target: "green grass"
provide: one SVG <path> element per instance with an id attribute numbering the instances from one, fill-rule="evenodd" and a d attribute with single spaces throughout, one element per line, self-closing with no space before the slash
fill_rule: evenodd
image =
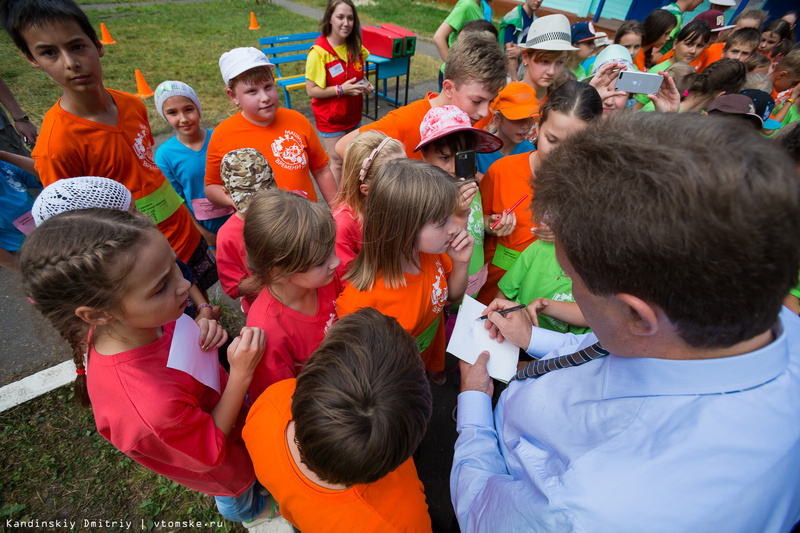
<path id="1" fill-rule="evenodd" d="M 218 531 L 244 531 L 243 526 L 223 520 L 216 509 L 213 497 L 192 491 L 147 470 L 122 454 L 97 433 L 91 410 L 79 408 L 72 400 L 71 384 L 0 414 L 0 437 L 4 445 L 0 449 L 0 522 L 5 526 L 7 520 L 25 522 L 39 519 L 40 527 L 12 528 L 8 530 L 39 531 L 49 530 L 66 531 L 69 527 L 41 526 L 43 522 L 65 520 L 77 523 L 77 529 L 86 530 L 84 520 L 112 520 L 133 522 L 132 530 L 151 530 L 162 521 L 177 521 L 214 522 L 213 526 L 198 529 Z M 99 529 L 121 532 L 124 526 Z"/>

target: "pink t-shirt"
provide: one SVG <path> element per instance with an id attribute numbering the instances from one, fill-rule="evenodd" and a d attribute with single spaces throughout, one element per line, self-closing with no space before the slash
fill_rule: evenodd
<path id="1" fill-rule="evenodd" d="M 224 292 L 233 299 L 239 298 L 238 286 L 244 278 L 249 277 L 251 273 L 247 265 L 247 259 L 243 235 L 244 221 L 234 214 L 222 225 L 217 234 L 217 253 L 216 258 L 219 280 Z M 256 293 L 242 297 L 242 306 L 244 314 L 247 315 L 250 307 L 255 300 Z"/>
<path id="2" fill-rule="evenodd" d="M 266 351 L 254 374 L 249 390 L 249 398 L 253 403 L 263 391 L 272 384 L 282 380 L 297 377 L 313 351 L 317 348 L 330 327 L 337 319 L 336 299 L 341 291 L 341 282 L 337 271 L 332 282 L 327 285 L 317 289 L 318 305 L 316 315 L 306 315 L 284 305 L 275 298 L 267 288 L 263 289 L 251 307 L 247 317 L 246 326 L 263 328 L 266 335 Z"/>
<path id="3" fill-rule="evenodd" d="M 362 235 L 362 226 L 356 215 L 348 204 L 342 204 L 335 209 L 332 214 L 336 224 L 336 240 L 335 251 L 337 256 L 341 262 L 337 270 L 340 276 L 344 276 L 348 269 L 349 265 L 361 249 Z"/>
<path id="4" fill-rule="evenodd" d="M 220 400 L 220 394 L 196 380 L 191 375 L 166 366 L 175 323 L 164 324 L 161 338 L 147 345 L 110 356 L 102 355 L 90 349 L 87 368 L 88 391 L 98 431 L 119 450 L 146 468 L 193 490 L 216 496 L 239 496 L 255 482 L 253 466 L 241 436 L 247 412 L 246 407 L 242 407 L 235 425 L 227 438 L 215 424 L 210 413 Z M 223 391 L 227 381 L 227 373 L 219 366 L 220 380 Z"/>

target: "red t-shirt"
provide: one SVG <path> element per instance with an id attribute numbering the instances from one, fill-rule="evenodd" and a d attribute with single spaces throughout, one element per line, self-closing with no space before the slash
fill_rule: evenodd
<path id="1" fill-rule="evenodd" d="M 362 240 L 362 225 L 353 211 L 348 204 L 342 204 L 333 211 L 333 217 L 336 223 L 336 244 L 335 248 L 336 254 L 341 262 L 337 270 L 342 277 L 347 271 L 349 265 L 359 252 L 361 248 Z"/>
<path id="2" fill-rule="evenodd" d="M 98 432 L 123 453 L 146 468 L 193 490 L 216 496 L 239 496 L 255 482 L 253 467 L 241 434 L 247 410 L 242 406 L 236 423 L 227 438 L 215 424 L 211 415 L 221 396 L 213 389 L 204 385 L 185 372 L 166 367 L 176 322 L 164 324 L 162 337 L 150 344 L 114 355 L 102 355 L 90 349 L 86 374 L 89 394 Z M 229 376 L 219 365 L 220 380 L 223 392 Z"/>
<path id="3" fill-rule="evenodd" d="M 243 238 L 244 221 L 234 213 L 221 227 L 217 234 L 217 248 L 216 261 L 219 280 L 224 292 L 230 297 L 235 299 L 240 297 L 238 287 L 242 280 L 252 275 L 248 267 L 245 245 Z M 243 311 L 246 317 L 257 295 L 253 294 L 242 297 L 242 305 Z"/>
<path id="4" fill-rule="evenodd" d="M 380 131 L 390 137 L 398 140 L 403 143 L 408 158 L 422 160 L 421 151 L 415 152 L 414 150 L 421 141 L 420 126 L 425 115 L 431 108 L 430 100 L 438 95 L 429 91 L 424 98 L 392 111 L 379 120 L 361 127 L 360 132 L 372 130 Z"/>
<path id="5" fill-rule="evenodd" d="M 415 275 L 405 274 L 406 286 L 395 289 L 389 288 L 380 277 L 370 291 L 358 291 L 351 283 L 346 286 L 337 300 L 338 314 L 342 317 L 365 307 L 371 307 L 388 316 L 394 317 L 406 331 L 417 340 L 426 370 L 439 371 L 444 370 L 444 356 L 446 347 L 443 322 L 440 318 L 447 301 L 448 294 L 447 279 L 452 269 L 452 262 L 446 254 L 435 255 L 420 253 L 421 272 Z"/>
<path id="6" fill-rule="evenodd" d="M 112 126 L 88 120 L 65 111 L 60 106 L 60 100 L 46 113 L 32 156 L 42 184 L 46 186 L 60 179 L 84 176 L 96 176 L 108 178 L 123 184 L 131 193 L 135 202 L 155 193 L 163 186 L 177 197 L 176 193 L 154 161 L 152 148 L 154 143 L 147 116 L 147 110 L 139 98 L 123 92 L 107 89 L 119 111 L 117 125 Z M 181 204 L 172 214 L 158 223 L 158 227 L 182 261 L 187 262 L 199 244 L 201 235 L 193 224 L 190 212 Z"/>
<path id="7" fill-rule="evenodd" d="M 266 349 L 263 357 L 255 370 L 249 390 L 249 396 L 252 403 L 273 383 L 297 376 L 313 352 L 319 345 L 330 327 L 337 319 L 337 307 L 336 300 L 341 290 L 341 282 L 337 271 L 332 282 L 327 285 L 317 289 L 318 307 L 315 315 L 306 315 L 284 305 L 273 296 L 267 288 L 263 289 L 251 307 L 247 317 L 246 326 L 264 329 L 266 336 Z"/>
<path id="8" fill-rule="evenodd" d="M 354 486 L 344 490 L 333 490 L 316 485 L 301 472 L 291 455 L 286 438 L 286 428 L 291 419 L 291 400 L 295 390 L 296 379 L 287 379 L 268 388 L 253 405 L 248 416 L 243 435 L 251 455 L 259 481 L 266 488 L 279 504 L 282 516 L 299 530 L 319 532 L 431 532 L 431 524 L 422 483 L 418 477 L 413 459 L 409 458 L 396 469 L 374 483 Z"/>
<path id="9" fill-rule="evenodd" d="M 316 132 L 308 120 L 297 111 L 279 108 L 270 124 L 266 126 L 255 125 L 244 118 L 241 112 L 237 113 L 220 123 L 214 130 L 208 147 L 205 180 L 206 185 L 223 185 L 220 173 L 221 159 L 230 151 L 242 148 L 252 148 L 258 150 L 269 162 L 279 188 L 290 191 L 301 190 L 313 201 L 317 200 L 310 172 L 319 170 L 328 164 L 328 157 L 320 142 Z"/>

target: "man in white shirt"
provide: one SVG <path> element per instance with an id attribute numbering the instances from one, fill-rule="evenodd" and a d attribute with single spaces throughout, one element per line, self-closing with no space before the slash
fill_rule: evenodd
<path id="1" fill-rule="evenodd" d="M 789 532 L 800 516 L 800 319 L 780 304 L 797 281 L 800 259 L 800 182 L 787 154 L 743 126 L 723 119 L 686 114 L 632 114 L 592 125 L 550 153 L 535 175 L 532 209 L 538 225 L 547 223 L 555 234 L 556 253 L 563 270 L 573 280 L 573 294 L 593 332 L 580 337 L 533 328 L 528 312 L 514 312 L 502 317 L 494 311 L 515 305 L 498 299 L 489 306 L 489 328 L 543 361 L 520 372 L 501 396 L 493 416 L 491 406 L 492 382 L 486 371 L 486 352 L 472 366 L 462 362 L 455 456 L 451 476 L 451 496 L 462 531 L 512 531 L 673 532 L 678 531 Z M 554 358 L 587 349 L 566 361 Z M 556 369 L 531 378 L 547 365 Z"/>

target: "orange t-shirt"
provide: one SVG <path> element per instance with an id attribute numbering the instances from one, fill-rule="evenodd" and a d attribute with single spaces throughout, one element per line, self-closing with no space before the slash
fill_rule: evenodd
<path id="1" fill-rule="evenodd" d="M 493 300 L 499 281 L 507 270 L 493 264 L 498 245 L 520 253 L 537 238 L 531 233 L 532 223 L 532 214 L 529 207 L 532 193 L 529 181 L 532 177 L 529 158 L 532 152 L 502 157 L 490 166 L 479 186 L 481 194 L 484 215 L 498 214 L 511 207 L 527 193 L 528 197 L 514 210 L 517 222 L 513 232 L 509 236 L 497 237 L 487 234 L 484 246 L 485 259 L 488 264 L 488 279 L 479 293 L 477 300 L 487 304 Z"/>
<path id="2" fill-rule="evenodd" d="M 359 291 L 351 284 L 347 284 L 337 301 L 337 310 L 340 318 L 361 308 L 370 307 L 396 319 L 405 330 L 417 340 L 426 370 L 433 371 L 440 371 L 444 369 L 444 358 L 446 345 L 444 331 L 444 323 L 440 318 L 447 301 L 448 294 L 447 279 L 452 269 L 452 262 L 446 254 L 435 255 L 420 253 L 420 273 L 415 275 L 405 274 L 406 286 L 395 289 L 389 288 L 380 277 L 370 291 Z"/>
<path id="3" fill-rule="evenodd" d="M 714 43 L 703 50 L 697 60 L 701 63 L 695 67 L 698 73 L 702 72 L 709 65 L 721 59 L 725 44 L 726 43 Z"/>
<path id="4" fill-rule="evenodd" d="M 345 490 L 328 489 L 315 484 L 302 473 L 295 462 L 287 445 L 286 428 L 291 419 L 291 402 L 296 386 L 296 379 L 288 379 L 270 386 L 255 402 L 249 412 L 242 435 L 251 457 L 258 480 L 270 493 L 279 505 L 282 516 L 299 530 L 309 532 L 430 532 L 432 527 L 425 498 L 423 485 L 419 479 L 413 459 L 409 458 L 397 468 L 378 481 L 367 485 L 357 485 Z"/>
<path id="5" fill-rule="evenodd" d="M 645 67 L 645 55 L 643 49 L 640 48 L 639 52 L 635 58 L 633 58 L 633 62 L 637 69 L 641 72 L 646 72 L 647 70 Z"/>
<path id="6" fill-rule="evenodd" d="M 223 157 L 232 150 L 248 147 L 255 149 L 262 153 L 269 163 L 279 188 L 290 191 L 301 190 L 314 202 L 317 198 L 311 178 L 310 171 L 316 171 L 328 164 L 328 157 L 320 142 L 316 132 L 308 120 L 297 111 L 279 108 L 270 124 L 266 126 L 259 126 L 250 122 L 239 112 L 220 123 L 214 130 L 208 146 L 207 155 L 205 181 L 206 185 L 223 185 L 220 173 L 220 165 Z"/>
<path id="7" fill-rule="evenodd" d="M 431 108 L 430 100 L 438 95 L 429 91 L 424 98 L 392 111 L 379 120 L 361 127 L 358 132 L 373 130 L 379 131 L 402 142 L 406 150 L 407 158 L 422 160 L 421 151 L 415 152 L 414 150 L 421 141 L 420 126 L 425 115 Z"/>
<path id="8" fill-rule="evenodd" d="M 118 120 L 116 125 L 112 126 L 88 120 L 65 111 L 60 106 L 60 100 L 46 113 L 32 156 L 42 184 L 47 186 L 59 179 L 84 176 L 97 176 L 112 179 L 125 186 L 131 192 L 134 202 L 156 192 L 162 185 L 174 191 L 154 161 L 152 148 L 154 143 L 148 120 L 146 107 L 137 97 L 115 90 L 107 89 L 118 109 Z M 177 210 L 158 224 L 158 228 L 165 236 L 182 261 L 187 262 L 200 242 L 201 234 L 193 225 L 191 214 L 183 204 Z"/>

